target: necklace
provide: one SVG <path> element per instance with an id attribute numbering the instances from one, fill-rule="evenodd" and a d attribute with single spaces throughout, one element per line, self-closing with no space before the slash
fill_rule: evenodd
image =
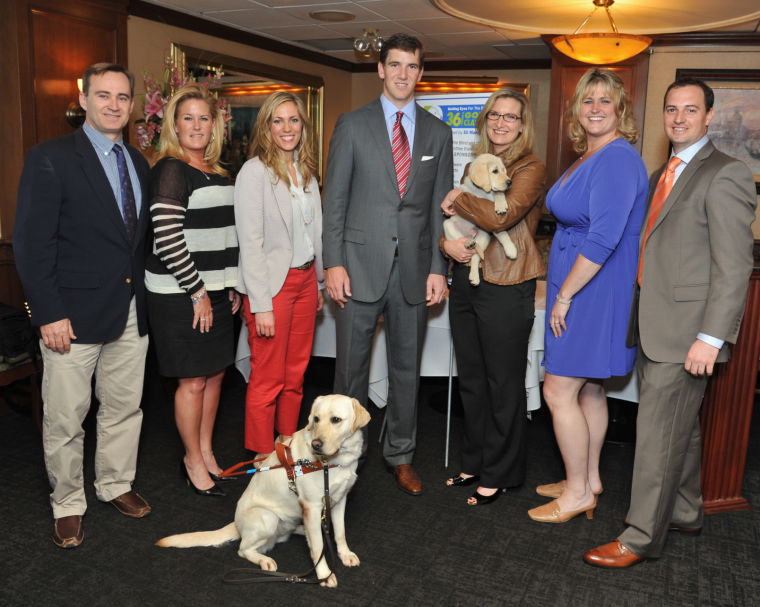
<path id="1" fill-rule="evenodd" d="M 211 178 L 208 173 L 203 170 L 198 168 L 191 164 L 188 166 L 190 166 L 199 172 L 205 177 L 208 182 L 209 180 L 210 182 Z"/>

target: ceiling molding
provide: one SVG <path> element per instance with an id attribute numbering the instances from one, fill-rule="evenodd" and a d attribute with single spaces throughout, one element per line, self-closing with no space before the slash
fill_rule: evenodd
<path id="1" fill-rule="evenodd" d="M 425 60 L 424 69 L 426 73 L 433 71 L 443 71 L 466 70 L 470 71 L 483 70 L 522 70 L 551 69 L 551 59 L 498 59 L 494 60 L 447 60 L 433 61 Z M 355 65 L 352 71 L 357 72 L 377 72 L 376 62 Z"/>
<path id="2" fill-rule="evenodd" d="M 722 46 L 751 45 L 760 46 L 760 32 L 743 32 L 716 31 L 712 32 L 689 32 L 666 34 L 655 34 L 651 35 L 653 42 L 652 46 L 686 46 L 717 45 Z"/>
<path id="3" fill-rule="evenodd" d="M 146 19 L 235 42 L 286 55 L 299 59 L 347 71 L 352 71 L 353 63 L 332 56 L 309 50 L 221 24 L 140 0 L 130 0 L 127 10 L 129 15 Z"/>

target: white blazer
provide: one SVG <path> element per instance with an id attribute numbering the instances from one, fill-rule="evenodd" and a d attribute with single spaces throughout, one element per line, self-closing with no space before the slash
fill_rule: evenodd
<path id="1" fill-rule="evenodd" d="M 275 173 L 255 157 L 244 164 L 236 179 L 234 200 L 235 222 L 239 243 L 240 257 L 238 267 L 238 290 L 248 296 L 252 313 L 273 311 L 272 299 L 282 288 L 293 257 L 293 244 L 292 227 L 293 217 L 291 196 L 289 185 L 277 179 Z M 313 206 L 315 263 L 318 281 L 322 281 L 323 274 L 322 255 L 322 211 L 318 183 L 313 176 L 305 196 Z"/>

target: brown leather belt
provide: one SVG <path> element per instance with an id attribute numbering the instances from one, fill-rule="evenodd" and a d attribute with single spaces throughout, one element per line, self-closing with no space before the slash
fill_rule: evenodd
<path id="1" fill-rule="evenodd" d="M 305 263 L 300 266 L 291 269 L 300 270 L 306 270 L 308 269 L 314 264 L 315 258 L 312 258 L 312 259 Z"/>

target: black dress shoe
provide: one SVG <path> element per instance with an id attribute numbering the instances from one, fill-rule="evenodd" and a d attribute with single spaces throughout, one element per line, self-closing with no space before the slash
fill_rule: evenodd
<path id="1" fill-rule="evenodd" d="M 221 482 L 233 481 L 237 481 L 238 479 L 239 478 L 233 476 L 225 477 L 209 472 L 209 475 L 212 480 L 216 483 Z"/>
<path id="2" fill-rule="evenodd" d="M 198 489 L 190 479 L 184 459 L 180 459 L 180 474 L 185 480 L 187 485 L 191 487 L 195 492 L 197 494 L 203 496 L 226 496 L 225 492 L 215 484 L 210 489 Z"/>
<path id="3" fill-rule="evenodd" d="M 695 536 L 699 536 L 702 531 L 702 527 L 686 527 L 673 524 L 669 524 L 668 531 L 673 531 L 679 533 L 683 535 Z"/>
<path id="4" fill-rule="evenodd" d="M 480 481 L 480 476 L 476 475 L 468 477 L 462 477 L 461 473 L 446 480 L 445 485 L 449 487 L 458 486 L 469 486 L 476 482 Z"/>
<path id="5" fill-rule="evenodd" d="M 467 505 L 472 506 L 487 505 L 492 503 L 498 499 L 502 494 L 506 493 L 506 488 L 498 488 L 496 492 L 491 495 L 487 496 L 480 493 L 476 490 L 473 494 L 470 499 L 475 499 L 475 503 L 471 503 L 468 498 Z"/>

